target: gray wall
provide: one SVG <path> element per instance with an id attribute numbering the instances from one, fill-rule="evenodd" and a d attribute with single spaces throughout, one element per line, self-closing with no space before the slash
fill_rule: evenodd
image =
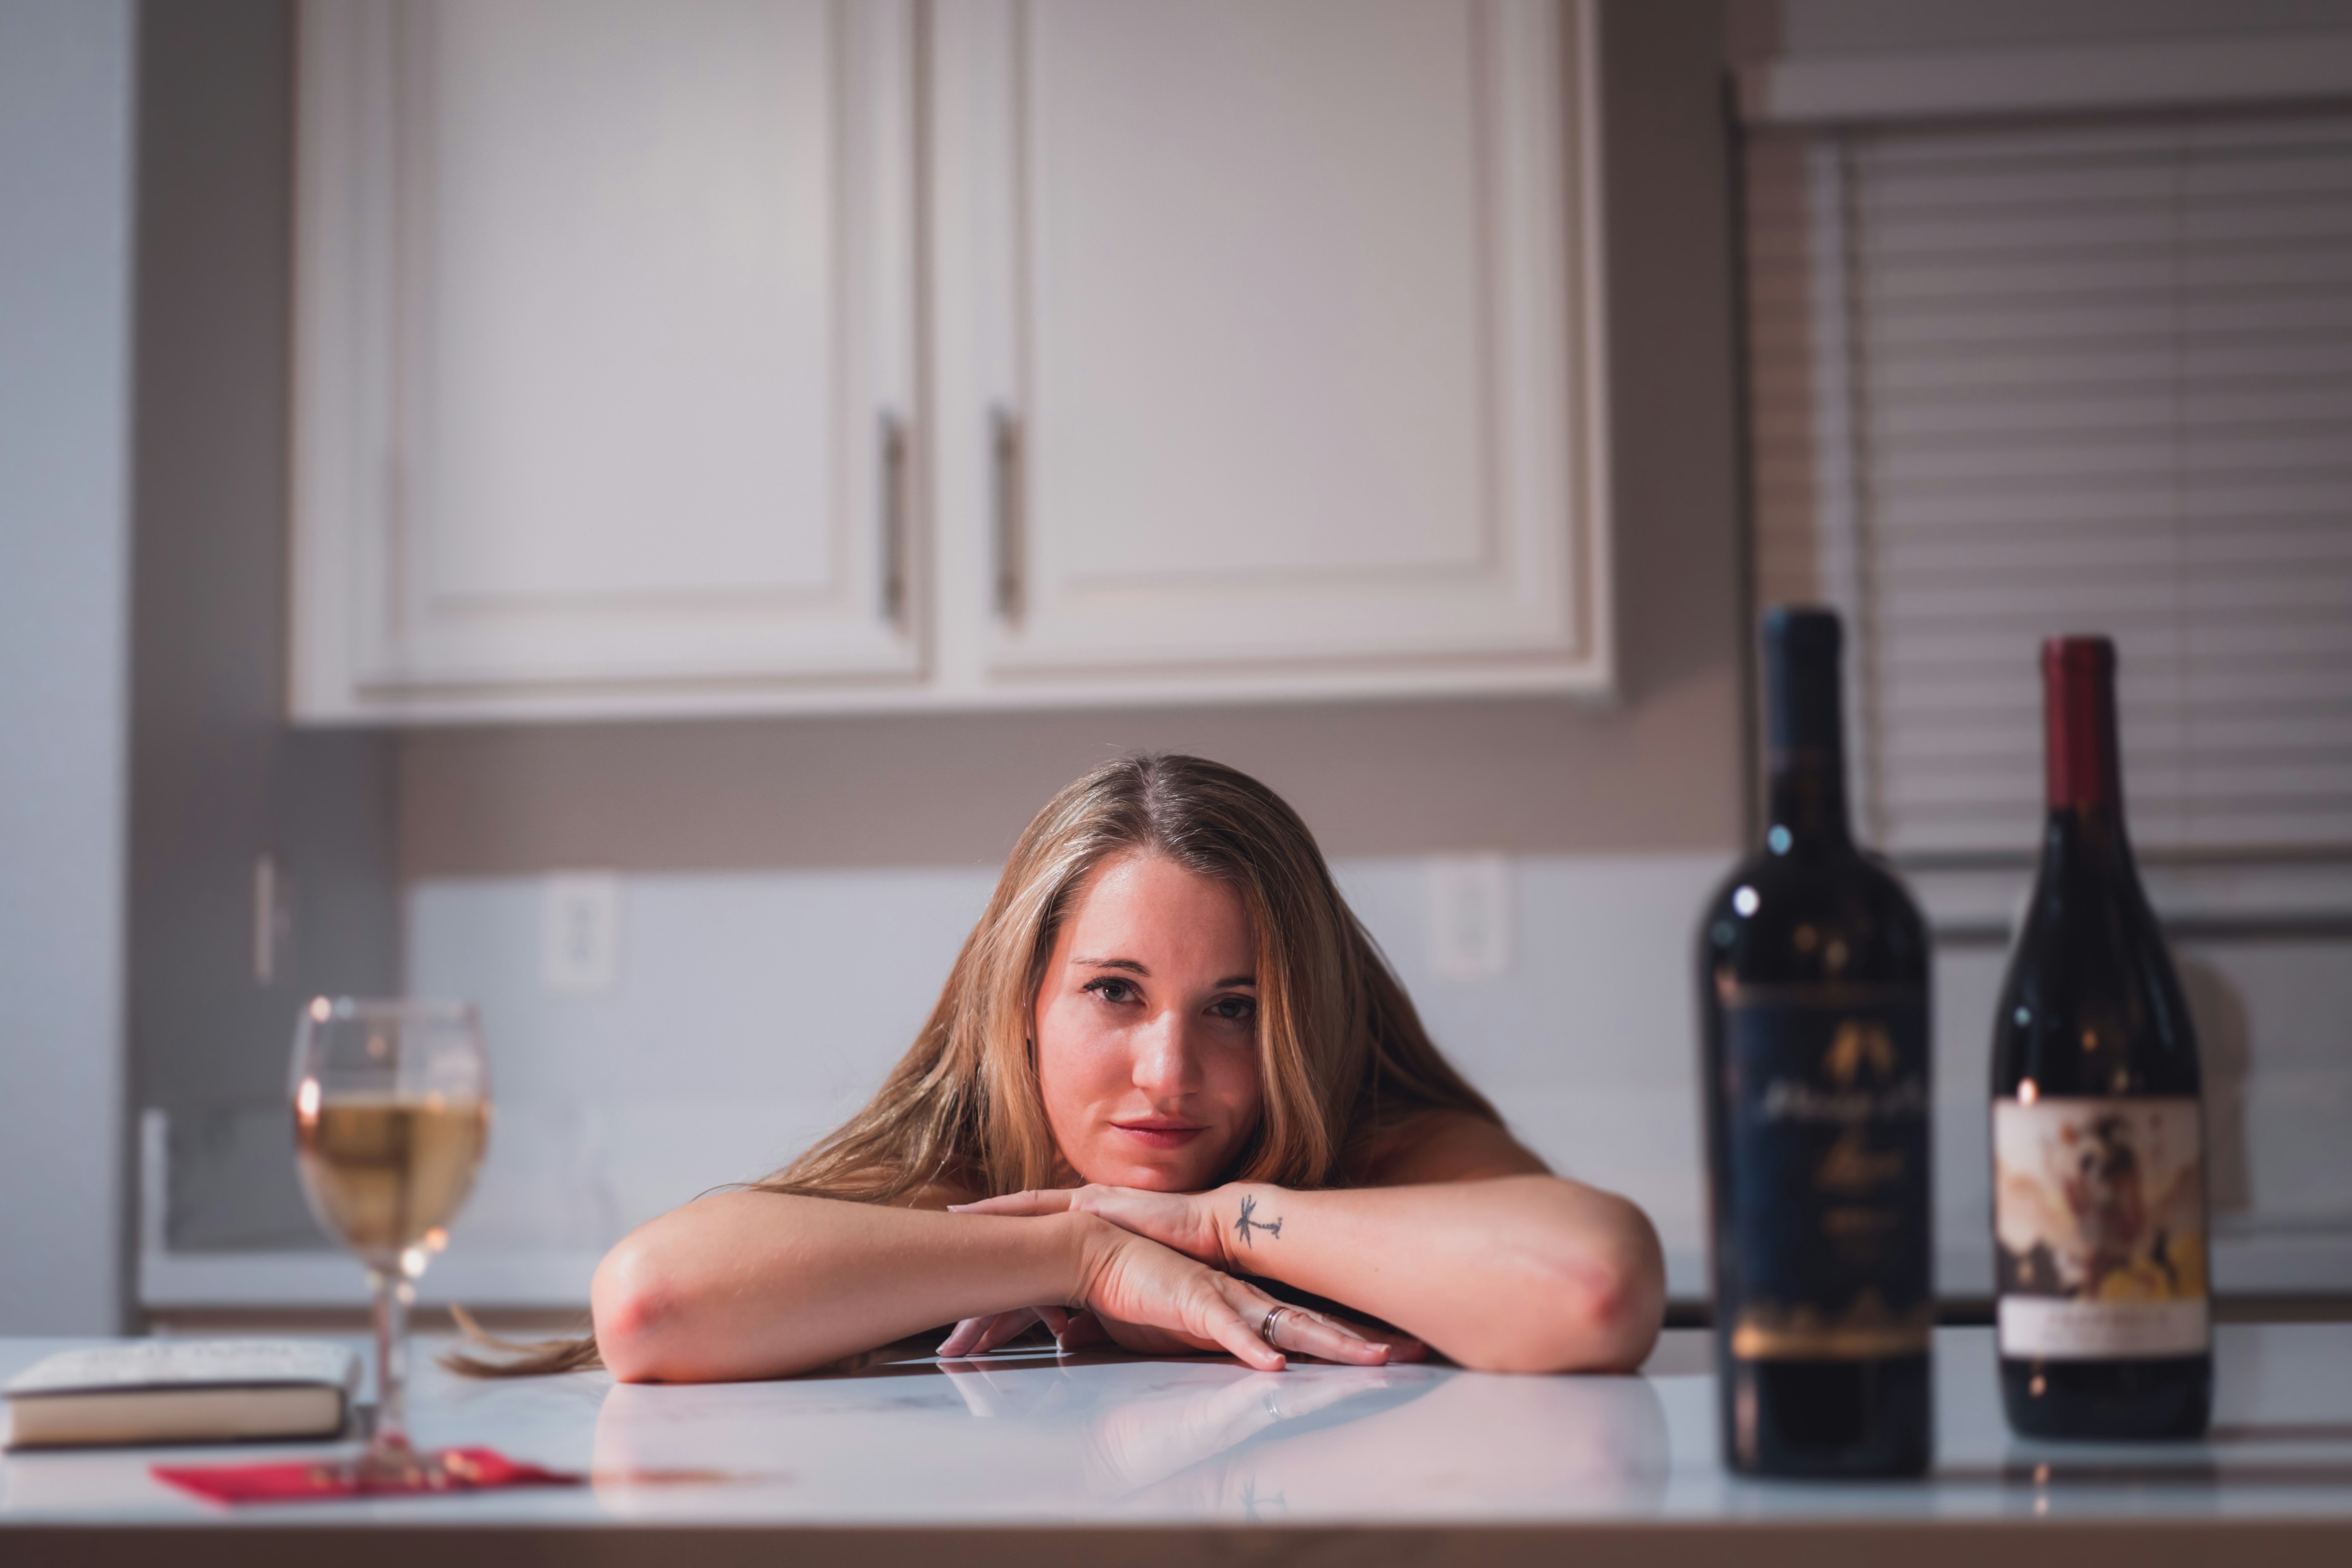
<path id="1" fill-rule="evenodd" d="M 1475 849 L 1533 854 L 1732 849 L 1743 835 L 1741 648 L 1727 211 L 1722 105 L 1723 10 L 1716 4 L 1611 0 L 1602 9 L 1612 416 L 1624 688 L 1620 706 L 1601 712 L 1562 700 L 1296 705 L 1265 708 L 531 727 L 420 732 L 401 742 L 399 837 L 404 878 L 517 873 L 582 865 L 644 870 L 761 867 L 995 864 L 1047 795 L 1114 749 L 1192 748 L 1255 773 L 1296 803 L 1334 855 L 1374 856 Z"/>
<path id="2" fill-rule="evenodd" d="M 319 1240 L 298 1196 L 283 1099 L 293 1021 L 300 999 L 319 992 L 384 993 L 398 987 L 398 929 L 392 878 L 392 743 L 366 733 L 292 731 L 284 723 L 292 10 L 287 0 L 182 0 L 146 7 L 140 47 L 130 1029 L 133 1105 L 168 1112 L 174 1180 L 166 1229 L 179 1246 Z M 256 977 L 254 862 L 267 852 L 291 883 L 292 922 L 267 984 Z"/>
<path id="3" fill-rule="evenodd" d="M 115 1245 L 121 1189 L 128 531 L 127 492 L 133 12 L 127 0 L 0 0 L 0 1333 L 111 1331 L 121 1308 Z"/>

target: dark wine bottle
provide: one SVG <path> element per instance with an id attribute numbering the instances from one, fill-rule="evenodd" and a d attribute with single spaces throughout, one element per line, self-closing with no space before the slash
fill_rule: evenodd
<path id="1" fill-rule="evenodd" d="M 2063 637 L 2043 645 L 2048 813 L 2038 879 L 2010 965 L 1995 1023 L 1991 1085 L 1997 1321 L 2004 1405 L 2012 1428 L 2023 1436 L 2116 1438 L 2191 1437 L 2203 1432 L 2210 1415 L 2211 1368 L 2200 1065 L 2191 1024 L 2162 935 L 2141 887 L 2124 824 L 2112 643 L 2102 637 Z"/>
<path id="2" fill-rule="evenodd" d="M 1905 1476 L 1925 1471 L 1932 1452 L 1930 1354 L 1933 1323 L 1929 1142 L 1929 945 L 1923 920 L 1895 876 L 1854 844 L 1847 818 L 1839 678 L 1841 624 L 1828 610 L 1776 607 L 1764 617 L 1769 820 L 1763 848 L 1734 871 L 1706 911 L 1699 935 L 1699 983 L 1721 1428 L 1726 1464 L 1741 1472 L 1789 1476 Z"/>

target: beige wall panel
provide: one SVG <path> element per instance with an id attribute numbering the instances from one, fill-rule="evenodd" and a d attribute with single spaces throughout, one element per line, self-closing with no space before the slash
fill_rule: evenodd
<path id="1" fill-rule="evenodd" d="M 1703 673 L 1617 714 L 1590 715 L 1556 702 L 1520 700 L 1339 707 L 719 721 L 426 731 L 404 741 L 401 789 L 404 878 L 518 874 L 573 866 L 656 870 L 996 863 L 1050 793 L 1094 763 L 1125 748 L 1181 749 L 1209 755 L 1252 772 L 1293 801 L 1332 855 L 1368 856 L 1443 851 L 1613 852 L 1729 847 L 1738 834 L 1733 758 L 1721 738 L 1732 728 L 1732 678 L 1727 668 Z"/>

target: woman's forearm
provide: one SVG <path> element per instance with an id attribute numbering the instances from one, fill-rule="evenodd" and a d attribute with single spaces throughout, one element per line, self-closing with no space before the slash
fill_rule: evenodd
<path id="1" fill-rule="evenodd" d="M 1663 1265 L 1654 1232 L 1638 1208 L 1622 1199 L 1552 1175 L 1517 1175 L 1435 1184 L 1300 1191 L 1248 1184 L 1230 1184 L 1213 1193 L 1227 1266 L 1236 1272 L 1266 1276 L 1383 1318 L 1467 1366 L 1497 1371 L 1630 1370 L 1647 1354 L 1658 1330 L 1664 1301 Z"/>
<path id="2" fill-rule="evenodd" d="M 709 1196 L 642 1226 L 612 1249 L 597 1270 L 591 1296 L 598 1344 L 606 1365 L 623 1381 L 698 1381 L 779 1375 L 814 1368 L 900 1337 L 981 1313 L 1067 1299 L 1078 1279 L 1083 1215 L 986 1219 L 747 1190 Z"/>

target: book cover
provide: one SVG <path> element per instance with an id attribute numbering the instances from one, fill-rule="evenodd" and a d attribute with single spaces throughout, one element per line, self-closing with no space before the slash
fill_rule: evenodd
<path id="1" fill-rule="evenodd" d="M 162 1340 L 127 1342 L 58 1352 L 9 1380 L 5 1386 L 8 1447 L 329 1436 L 341 1433 L 359 1375 L 359 1359 L 348 1347 L 328 1342 L 287 1340 Z"/>

